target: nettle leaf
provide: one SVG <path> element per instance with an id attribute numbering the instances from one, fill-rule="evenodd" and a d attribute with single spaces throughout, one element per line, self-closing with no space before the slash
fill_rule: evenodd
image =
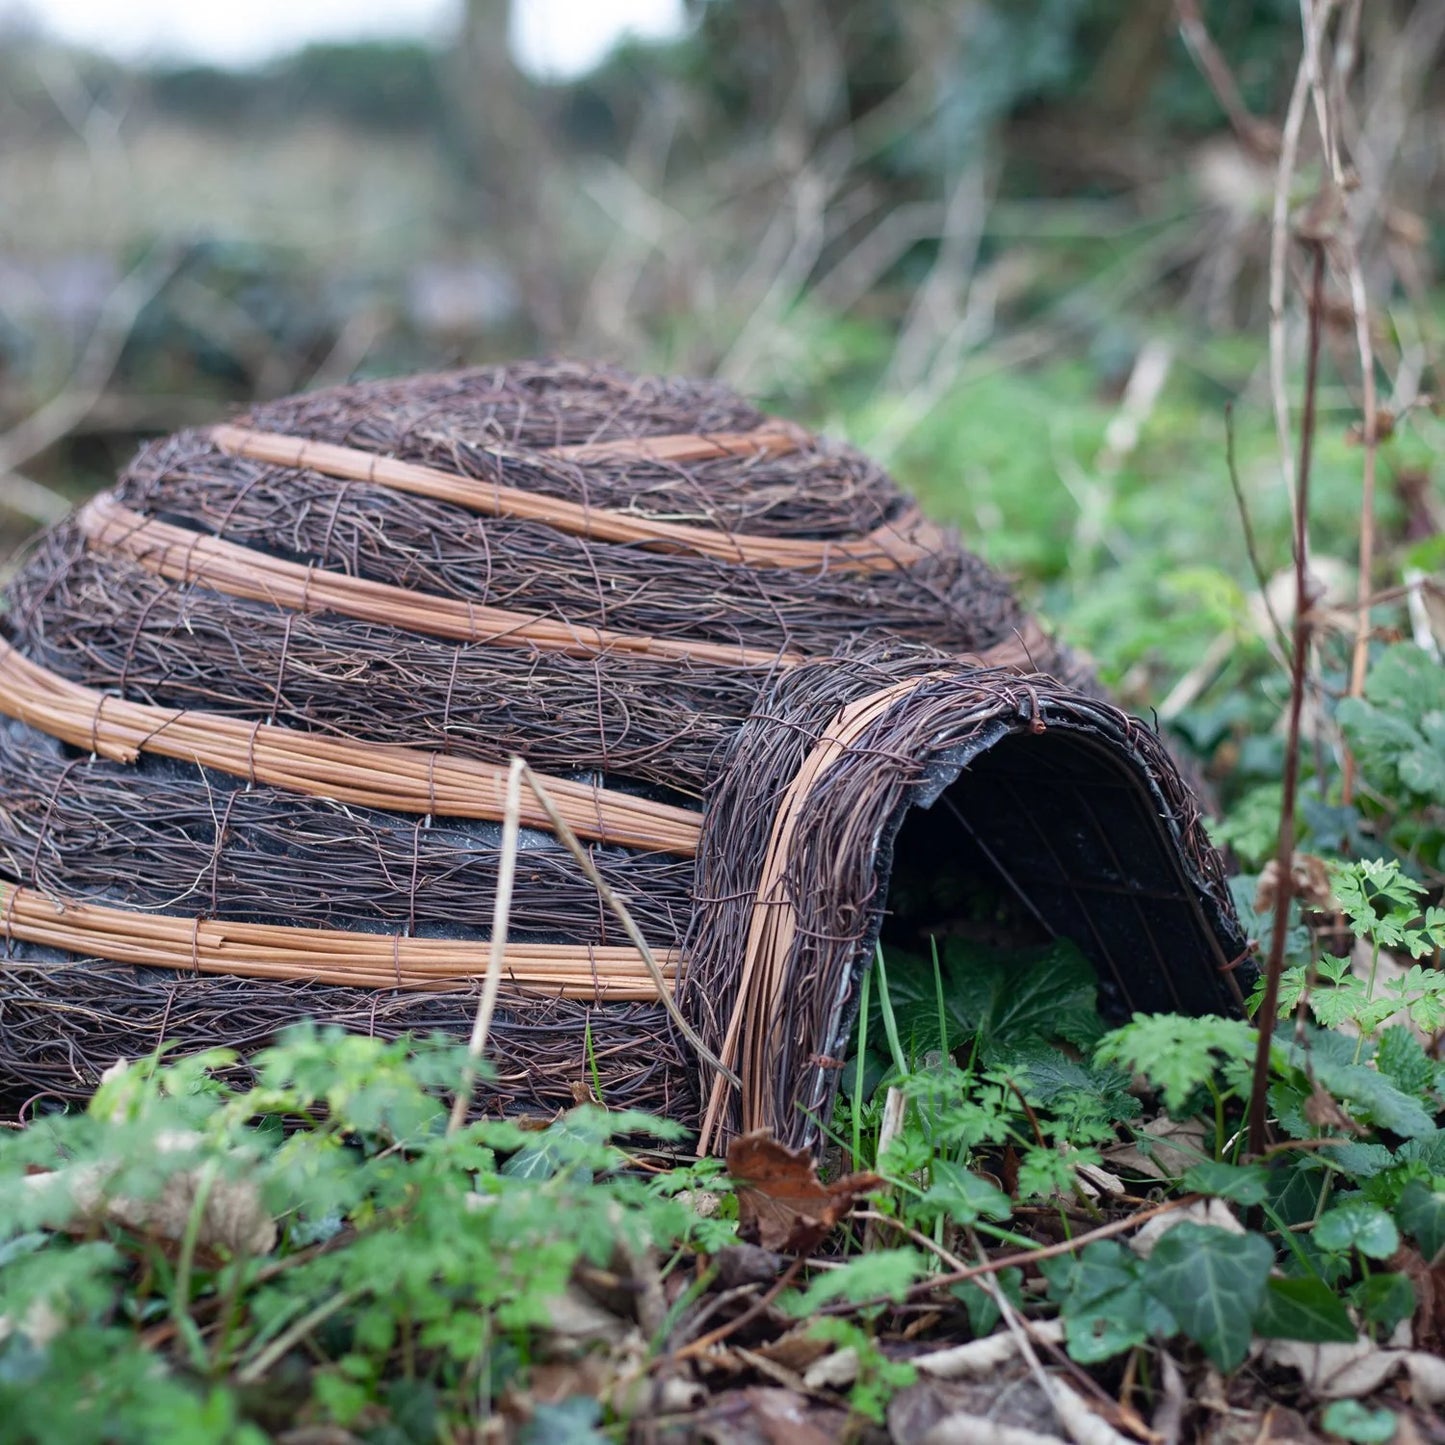
<path id="1" fill-rule="evenodd" d="M 1303 1046 L 1292 1042 L 1286 1056 L 1289 1065 L 1303 1072 L 1312 1071 L 1316 1082 L 1335 1098 L 1345 1103 L 1352 1116 L 1364 1123 L 1372 1123 L 1411 1139 L 1435 1133 L 1434 1115 L 1416 1098 L 1400 1090 L 1373 1068 L 1354 1062 L 1355 1042 L 1344 1035 L 1310 1029 Z"/>
<path id="2" fill-rule="evenodd" d="M 1166 1107 L 1172 1112 L 1183 1110 L 1191 1094 L 1223 1069 L 1233 1086 L 1247 1080 L 1253 1057 L 1255 1033 L 1244 1021 L 1210 1016 L 1187 1018 L 1175 1014 L 1137 1015 L 1132 1022 L 1104 1036 L 1095 1051 L 1096 1062 L 1116 1065 L 1144 1075 L 1151 1085 L 1161 1092 Z"/>
<path id="3" fill-rule="evenodd" d="M 1400 781 L 1414 793 L 1432 800 L 1445 799 L 1445 735 L 1445 714 L 1433 713 L 1422 719 L 1421 732 L 1423 746 L 1406 754 L 1398 760 Z"/>
<path id="4" fill-rule="evenodd" d="M 1097 1363 L 1142 1344 L 1152 1337 L 1166 1338 L 1178 1332 L 1179 1326 L 1166 1306 L 1144 1290 L 1142 1261 L 1119 1243 L 1111 1240 L 1094 1242 L 1078 1253 L 1039 1263 L 1051 1296 L 1059 1305 L 1069 1355 L 1081 1364 Z"/>
<path id="5" fill-rule="evenodd" d="M 1192 1166 L 1186 1171 L 1182 1182 L 1185 1189 L 1231 1200 L 1244 1206 L 1251 1207 L 1264 1201 L 1268 1195 L 1270 1184 L 1269 1170 L 1258 1166 L 1238 1166 L 1218 1161 L 1206 1160 Z"/>
<path id="6" fill-rule="evenodd" d="M 977 1059 L 986 1064 L 1028 1047 L 1060 1040 L 1090 1049 L 1103 1031 L 1096 1005 L 1097 983 L 1094 971 L 1077 946 L 1069 940 L 1057 940 L 1037 949 L 1000 952 L 961 939 L 949 940 L 940 957 L 944 1006 L 950 1049 L 956 1049 L 967 1039 L 977 1039 Z M 889 970 L 889 995 L 901 1038 L 923 1050 L 939 1047 L 938 993 L 931 964 L 914 963 L 912 967 Z"/>
<path id="7" fill-rule="evenodd" d="M 1311 1343 L 1352 1343 L 1357 1337 L 1356 1328 L 1343 1301 L 1323 1280 L 1313 1277 L 1268 1279 L 1262 1304 L 1254 1319 L 1254 1332 L 1262 1338 L 1286 1339 Z"/>
<path id="8" fill-rule="evenodd" d="M 1445 1187 L 1432 1187 L 1421 1180 L 1415 1179 L 1408 1182 L 1401 1191 L 1395 1214 L 1396 1221 L 1403 1232 L 1414 1239 L 1422 1255 L 1428 1263 L 1435 1264 L 1445 1253 Z"/>
<path id="9" fill-rule="evenodd" d="M 1420 721 L 1427 713 L 1445 711 L 1445 670 L 1422 649 L 1412 644 L 1398 644 L 1385 649 L 1368 674 L 1365 690 L 1367 699 L 1413 721 Z"/>
<path id="10" fill-rule="evenodd" d="M 1412 1031 L 1399 1024 L 1383 1031 L 1377 1042 L 1374 1057 L 1375 1069 L 1402 1090 L 1417 1096 L 1428 1095 L 1436 1085 L 1440 1071 L 1438 1064 L 1427 1055 L 1420 1041 Z"/>
<path id="11" fill-rule="evenodd" d="M 1345 1200 L 1325 1212 L 1320 1218 L 1313 1234 L 1315 1244 L 1323 1250 L 1339 1253 L 1352 1248 L 1369 1257 L 1380 1259 L 1388 1258 L 1399 1248 L 1400 1238 L 1395 1222 L 1383 1208 L 1357 1196 Z"/>
<path id="12" fill-rule="evenodd" d="M 1173 1314 L 1181 1331 L 1201 1346 L 1222 1372 L 1231 1370 L 1244 1359 L 1251 1338 L 1253 1321 L 1262 1301 L 1275 1253 L 1266 1239 L 1254 1233 L 1241 1235 L 1213 1226 L 1182 1223 L 1169 1230 L 1155 1245 L 1144 1268 L 1144 1288 Z"/>
<path id="13" fill-rule="evenodd" d="M 1317 1150 L 1317 1157 L 1333 1164 L 1344 1173 L 1356 1180 L 1368 1180 L 1395 1166 L 1398 1156 L 1384 1145 L 1356 1142 L 1350 1142 Z"/>
<path id="14" fill-rule="evenodd" d="M 1131 1076 L 1117 1068 L 1092 1065 L 1069 1057 L 1053 1048 L 1021 1049 L 1009 1069 L 1033 1106 L 1046 1108 L 1065 1125 L 1064 1137 L 1080 1143 L 1079 1127 L 1097 1120 L 1111 1125 L 1138 1117 L 1143 1110 L 1139 1100 L 1130 1093 Z"/>
<path id="15" fill-rule="evenodd" d="M 1363 699 L 1344 699 L 1336 715 L 1367 776 L 1388 793 L 1396 782 L 1424 801 L 1445 802 L 1445 673 L 1422 649 L 1406 644 L 1388 648 L 1370 671 Z"/>

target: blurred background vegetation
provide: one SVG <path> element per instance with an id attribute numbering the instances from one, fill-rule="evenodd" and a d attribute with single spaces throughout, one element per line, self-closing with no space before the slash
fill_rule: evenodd
<path id="1" fill-rule="evenodd" d="M 143 437 L 210 420 L 251 399 L 378 374 L 541 353 L 605 357 L 639 368 L 717 374 L 772 406 L 867 446 L 1023 587 L 1133 707 L 1154 705 L 1239 787 L 1278 776 L 1271 722 L 1287 687 L 1251 568 L 1227 466 L 1227 414 L 1264 574 L 1287 566 L 1289 502 L 1273 428 L 1268 370 L 1268 257 L 1279 132 L 1300 58 L 1300 9 L 1288 0 L 692 0 L 678 35 L 662 43 L 624 42 L 580 78 L 542 81 L 519 67 L 510 44 L 524 0 L 467 0 L 442 38 L 318 44 L 249 69 L 111 60 L 46 38 L 42 3 L 0 43 L 0 529 L 7 544 L 109 479 Z M 1339 6 L 1341 73 L 1379 380 L 1392 421 L 1381 451 L 1379 585 L 1441 569 L 1439 357 L 1445 180 L 1445 6 L 1438 0 L 1373 0 Z M 1342 600 L 1353 596 L 1360 496 L 1361 375 L 1344 281 L 1331 272 L 1314 521 L 1317 570 Z M 1283 319 L 1292 368 L 1303 352 L 1302 257 L 1292 258 Z M 1320 159 L 1307 134 L 1287 204 L 1302 207 L 1317 185 Z"/>

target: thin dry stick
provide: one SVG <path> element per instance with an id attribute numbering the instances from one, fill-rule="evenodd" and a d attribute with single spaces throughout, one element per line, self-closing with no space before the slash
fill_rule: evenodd
<path id="1" fill-rule="evenodd" d="M 604 903 L 616 916 L 642 959 L 656 985 L 658 998 L 683 1036 L 699 1055 L 736 1089 L 741 1089 L 741 1078 L 712 1051 L 688 1022 L 673 998 L 671 988 L 648 943 L 623 902 L 606 881 L 566 820 L 554 804 L 539 779 L 525 763 L 518 758 L 513 765 L 520 764 L 521 773 L 542 809 L 547 815 L 558 838 L 569 851 Z"/>
<path id="2" fill-rule="evenodd" d="M 1078 1251 L 1091 1243 L 1133 1230 L 1152 1218 L 1182 1209 L 1203 1199 L 1203 1195 L 1192 1193 L 1119 1218 L 1086 1233 L 1051 1245 L 1001 1256 L 946 1274 L 933 1276 L 910 1287 L 904 1299 L 913 1300 L 926 1296 L 941 1288 L 946 1288 L 1015 1267 L 1024 1268 L 1045 1260 Z M 851 1302 L 822 1306 L 820 1314 L 846 1313 L 897 1302 L 888 1296 L 879 1296 L 861 1303 Z"/>
<path id="3" fill-rule="evenodd" d="M 1278 647 L 1281 659 L 1287 657 L 1289 648 L 1288 640 L 1270 594 L 1268 577 L 1263 566 L 1248 506 L 1237 467 L 1233 402 L 1225 407 L 1227 469 L 1243 532 L 1247 553 L 1259 592 Z"/>
<path id="4" fill-rule="evenodd" d="M 1212 39 L 1203 21 L 1197 0 L 1177 0 L 1180 33 L 1241 143 L 1257 157 L 1266 158 L 1271 154 L 1276 139 L 1269 124 L 1253 115 L 1244 101 L 1232 71 Z"/>
<path id="5" fill-rule="evenodd" d="M 525 764 L 521 758 L 513 756 L 508 771 L 500 858 L 487 971 L 478 1004 L 460 1084 L 449 1118 L 447 1134 L 454 1134 L 464 1123 L 474 1087 L 477 1065 L 483 1056 L 501 982 L 519 838 L 521 779 Z"/>
<path id="6" fill-rule="evenodd" d="M 1371 628 L 1368 602 L 1374 561 L 1376 469 L 1378 441 L 1378 405 L 1373 344 L 1370 334 L 1368 300 L 1354 221 L 1346 201 L 1337 240 L 1344 253 L 1361 373 L 1364 420 L 1358 587 L 1359 602 L 1348 692 L 1357 697 L 1363 693 Z M 1325 84 L 1319 47 L 1334 0 L 1319 0 L 1313 5 L 1305 0 L 1305 13 L 1308 21 L 1306 55 L 1319 125 L 1337 196 L 1344 202 L 1350 189 L 1339 153 L 1336 96 Z M 1356 769 L 1354 756 L 1347 748 L 1343 762 L 1342 800 L 1346 807 L 1351 804 L 1355 787 Z M 1333 73 L 1341 75 L 1339 56 Z"/>
<path id="7" fill-rule="evenodd" d="M 978 1282 L 997 1308 L 1039 1387 L 1052 1406 L 1060 1424 L 1076 1445 L 1130 1445 L 1129 1438 L 1116 1430 L 1096 1413 L 1069 1387 L 1045 1370 L 1034 1348 L 1029 1324 L 1018 1313 L 994 1280 L 984 1275 Z M 1101 1394 L 1104 1393 L 1086 1376 L 1082 1378 Z M 984 1252 L 975 1238 L 973 1242 L 981 1256 Z M 1110 1405 L 1116 1410 L 1121 1408 L 1111 1400 Z"/>
<path id="8" fill-rule="evenodd" d="M 1310 588 L 1307 567 L 1308 489 L 1315 421 L 1325 264 L 1323 244 L 1313 241 L 1313 269 L 1309 302 L 1307 364 L 1299 452 L 1298 489 L 1295 512 L 1295 613 L 1293 621 L 1290 699 L 1277 864 L 1277 894 L 1267 966 L 1265 996 L 1255 1019 L 1258 1035 L 1249 1113 L 1248 1150 L 1252 1156 L 1261 1156 L 1268 1146 L 1267 1099 L 1270 1057 L 1277 1014 L 1290 902 L 1294 896 L 1293 869 L 1296 794 L 1298 782 L 1302 704 L 1306 685 L 1306 666 L 1312 625 Z"/>
<path id="9" fill-rule="evenodd" d="M 1269 271 L 1269 372 L 1281 469 L 1292 506 L 1297 504 L 1287 372 L 1285 309 L 1285 284 L 1289 234 L 1289 195 L 1296 165 L 1309 92 L 1307 66 L 1302 57 L 1297 73 L 1282 133 L 1272 212 Z"/>

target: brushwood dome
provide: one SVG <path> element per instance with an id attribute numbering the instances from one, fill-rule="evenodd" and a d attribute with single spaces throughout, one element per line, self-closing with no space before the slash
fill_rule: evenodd
<path id="1" fill-rule="evenodd" d="M 1107 703 L 1084 670 L 1022 611 L 1004 580 L 921 512 L 867 456 L 758 411 L 721 385 L 544 362 L 366 383 L 265 403 L 230 421 L 147 444 L 111 489 L 34 543 L 6 590 L 0 622 L 0 1083 L 8 1090 L 83 1095 L 110 1063 L 171 1041 L 251 1050 L 303 1016 L 374 1034 L 468 1029 L 488 958 L 509 759 L 522 755 L 589 860 L 581 867 L 538 798 L 524 793 L 486 1107 L 551 1112 L 599 1085 L 606 1101 L 679 1117 L 715 1149 L 735 1130 L 767 1126 L 792 1143 L 812 1140 L 828 1112 L 874 944 L 967 928 L 1073 941 L 1092 965 L 1106 1009 L 1236 1009 L 1243 941 L 1195 802 L 1155 733 Z M 622 895 L 676 1008 L 662 1006 L 657 978 L 588 875 Z"/>

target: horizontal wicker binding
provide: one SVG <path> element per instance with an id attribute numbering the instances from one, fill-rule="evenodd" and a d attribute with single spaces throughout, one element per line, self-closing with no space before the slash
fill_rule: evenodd
<path id="1" fill-rule="evenodd" d="M 0 1074 L 14 1089 L 83 1093 L 111 1060 L 173 1040 L 248 1048 L 302 1015 L 376 1032 L 467 1027 L 488 953 L 508 759 L 522 754 L 592 858 L 584 872 L 525 798 L 490 1082 L 492 1107 L 551 1111 L 600 1085 L 606 1103 L 655 1109 L 699 1127 L 706 1148 L 760 1124 L 798 1141 L 813 1137 L 830 1104 L 862 969 L 880 929 L 909 926 L 888 904 L 892 863 L 972 870 L 1041 932 L 1079 937 L 1111 1002 L 1228 1008 L 1242 942 L 1188 793 L 1152 734 L 1099 701 L 1086 673 L 1021 612 L 1001 579 L 926 520 L 867 457 L 761 413 L 721 387 L 551 362 L 365 384 L 267 403 L 227 424 L 151 443 L 109 491 L 36 544 L 10 586 L 0 629 L 0 825 Z M 743 1079 L 740 1094 L 679 1036 L 638 953 L 596 894 L 594 873 L 628 904 L 693 1030 Z"/>

